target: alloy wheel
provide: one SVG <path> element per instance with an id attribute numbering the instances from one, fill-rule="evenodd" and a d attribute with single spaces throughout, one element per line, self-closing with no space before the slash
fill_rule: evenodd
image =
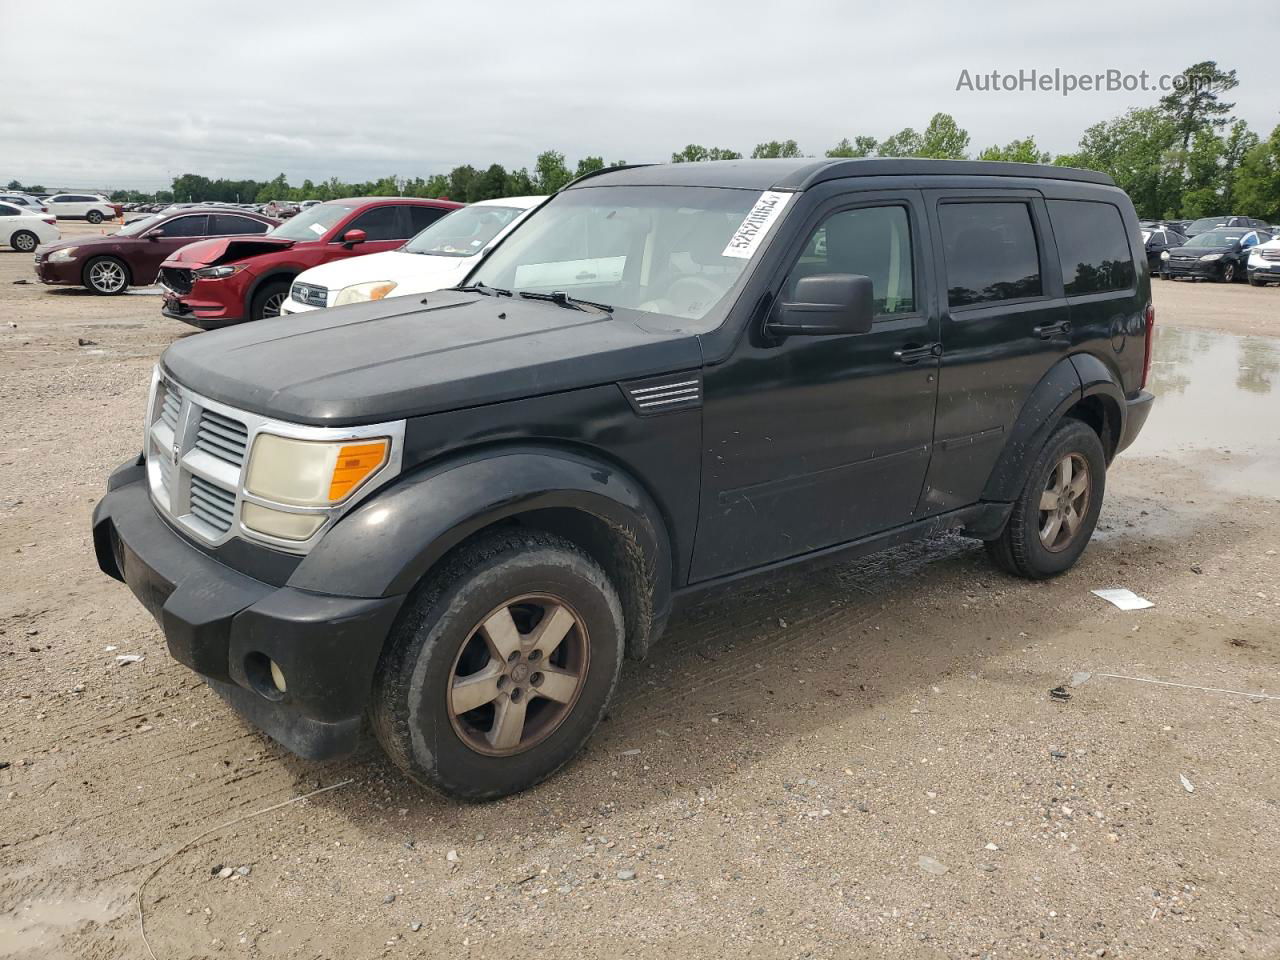
<path id="1" fill-rule="evenodd" d="M 1060 460 L 1050 472 L 1039 503 L 1039 534 L 1042 545 L 1050 552 L 1060 552 L 1072 544 L 1088 511 L 1091 491 L 1091 480 L 1088 462 L 1079 453 L 1069 453 Z"/>
<path id="2" fill-rule="evenodd" d="M 1235 272 L 1234 264 L 1229 263 L 1224 266 L 1222 275 L 1223 281 L 1229 283 L 1234 280 Z"/>
<path id="3" fill-rule="evenodd" d="M 273 294 L 264 301 L 262 315 L 263 319 L 279 317 L 281 314 L 281 308 L 287 297 L 287 293 L 283 293 Z"/>
<path id="4" fill-rule="evenodd" d="M 479 753 L 492 756 L 507 756 L 527 751 L 553 733 L 572 712 L 584 685 L 590 658 L 590 643 L 584 621 L 564 600 L 550 595 L 536 594 L 513 598 L 491 612 L 471 630 L 460 649 L 450 672 L 447 709 L 452 727 L 466 746 Z"/>
<path id="5" fill-rule="evenodd" d="M 122 289 L 126 283 L 125 271 L 121 265 L 115 261 L 105 260 L 93 264 L 88 272 L 91 285 L 100 292 L 107 293 L 115 293 Z"/>
<path id="6" fill-rule="evenodd" d="M 16 235 L 13 239 L 13 245 L 15 249 L 21 252 L 28 253 L 34 251 L 38 243 L 37 239 L 34 234 L 24 232 Z"/>

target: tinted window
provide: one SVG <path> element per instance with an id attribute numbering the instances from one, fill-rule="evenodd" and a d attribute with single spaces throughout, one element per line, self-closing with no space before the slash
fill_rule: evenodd
<path id="1" fill-rule="evenodd" d="M 64 195 L 56 195 L 52 197 L 48 202 L 67 202 L 70 198 Z"/>
<path id="2" fill-rule="evenodd" d="M 168 221 L 159 227 L 160 235 L 166 237 L 200 237 L 206 235 L 207 216 L 203 215 L 191 215 L 178 217 Z"/>
<path id="3" fill-rule="evenodd" d="M 215 236 L 246 234 L 260 234 L 265 233 L 269 225 L 246 217 L 222 214 L 216 214 L 211 217 L 209 234 Z"/>
<path id="4" fill-rule="evenodd" d="M 402 224 L 401 212 L 403 207 L 393 205 L 386 205 L 367 210 L 346 227 L 346 231 L 357 229 L 365 231 L 367 241 L 403 239 L 406 235 L 406 229 Z"/>
<path id="5" fill-rule="evenodd" d="M 1135 272 L 1124 224 L 1118 209 L 1108 203 L 1083 201 L 1049 200 L 1047 204 L 1061 263 L 1065 292 L 1068 296 L 1127 289 L 1134 284 Z"/>
<path id="6" fill-rule="evenodd" d="M 71 202 L 88 203 L 96 203 L 98 198 L 92 196 L 80 195 L 76 195 L 69 198 Z"/>
<path id="7" fill-rule="evenodd" d="M 940 204 L 939 213 L 945 250 L 949 302 L 952 307 L 988 302 L 1041 296 L 1042 290 L 1037 243 L 1028 205 L 1020 202 L 966 202 Z"/>
<path id="8" fill-rule="evenodd" d="M 5 204 L 0 204 L 0 216 L 20 216 L 22 215 L 19 209 Z"/>
<path id="9" fill-rule="evenodd" d="M 424 206 L 408 206 L 410 221 L 410 233 L 416 234 L 451 211 L 446 209 Z"/>
<path id="10" fill-rule="evenodd" d="M 793 295 L 795 282 L 804 277 L 832 273 L 865 275 L 872 280 L 876 314 L 909 314 L 915 311 L 912 247 L 908 211 L 900 205 L 842 211 L 829 216 L 814 230 L 787 280 L 786 295 Z"/>

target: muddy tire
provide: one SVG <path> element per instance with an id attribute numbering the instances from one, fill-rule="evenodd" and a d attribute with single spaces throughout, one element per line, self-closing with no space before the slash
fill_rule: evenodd
<path id="1" fill-rule="evenodd" d="M 288 297 L 290 286 L 290 281 L 274 281 L 266 284 L 255 293 L 251 301 L 249 319 L 253 320 L 272 319 L 280 316 L 280 309 Z"/>
<path id="2" fill-rule="evenodd" d="M 90 210 L 85 217 L 90 224 L 97 225 L 102 223 L 104 219 L 103 215 L 100 211 L 94 210 Z"/>
<path id="3" fill-rule="evenodd" d="M 507 529 L 483 537 L 460 549 L 413 592 L 392 631 L 375 677 L 370 714 L 372 730 L 390 758 L 416 782 L 465 799 L 490 799 L 525 789 L 549 777 L 576 754 L 602 720 L 617 681 L 623 655 L 624 622 L 618 594 L 599 564 L 570 541 L 539 531 Z"/>
<path id="4" fill-rule="evenodd" d="M 999 569 L 1027 579 L 1044 579 L 1059 575 L 1075 564 L 1094 532 L 1105 491 L 1106 458 L 1098 435 L 1085 423 L 1067 417 L 1054 430 L 1031 471 L 1002 534 L 985 544 L 989 556 Z"/>
<path id="5" fill-rule="evenodd" d="M 12 235 L 10 239 L 10 245 L 14 250 L 25 253 L 30 253 L 34 251 L 39 243 L 38 237 L 33 232 L 25 230 L 19 230 Z"/>
<path id="6" fill-rule="evenodd" d="M 126 264 L 114 257 L 104 256 L 92 259 L 85 266 L 82 276 L 83 285 L 94 292 L 103 295 L 117 295 L 122 293 L 129 287 L 130 275 Z"/>

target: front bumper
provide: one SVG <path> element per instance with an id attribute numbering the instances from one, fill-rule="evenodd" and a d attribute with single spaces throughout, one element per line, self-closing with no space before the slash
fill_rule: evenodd
<path id="1" fill-rule="evenodd" d="M 241 322 L 245 319 L 222 302 L 199 297 L 194 291 L 190 294 L 181 294 L 167 287 L 162 287 L 162 314 L 166 317 L 183 321 L 204 330 L 214 329 L 219 327 Z"/>
<path id="2" fill-rule="evenodd" d="M 382 646 L 404 598 L 356 598 L 277 587 L 237 572 L 198 548 L 171 528 L 152 506 L 141 461 L 130 461 L 114 471 L 93 516 L 93 538 L 99 566 L 105 573 L 126 583 L 162 627 L 172 657 L 204 676 L 213 688 L 247 719 L 291 751 L 307 759 L 325 759 L 350 753 L 358 743 L 362 720 Z M 288 690 L 282 694 L 270 681 L 268 658 L 280 667 Z"/>
<path id="3" fill-rule="evenodd" d="M 1196 261 L 1182 262 L 1170 260 L 1163 262 L 1162 272 L 1167 276 L 1176 277 L 1190 277 L 1212 279 L 1218 279 L 1221 275 L 1224 261 Z"/>
<path id="4" fill-rule="evenodd" d="M 1123 430 L 1116 449 L 1117 454 L 1125 449 L 1134 442 L 1149 416 L 1154 400 L 1154 395 L 1142 389 L 1137 395 L 1126 400 L 1126 413 Z"/>
<path id="5" fill-rule="evenodd" d="M 1250 278 L 1280 281 L 1280 261 L 1267 261 L 1255 262 L 1252 258 L 1248 263 L 1247 271 Z"/>
<path id="6" fill-rule="evenodd" d="M 37 255 L 34 264 L 35 273 L 38 280 L 43 283 L 53 285 L 80 285 L 82 281 L 82 264 L 78 259 L 62 262 L 52 262 Z"/>

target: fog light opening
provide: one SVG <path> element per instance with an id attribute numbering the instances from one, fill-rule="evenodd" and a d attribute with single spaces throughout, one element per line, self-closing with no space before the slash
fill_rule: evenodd
<path id="1" fill-rule="evenodd" d="M 285 675 L 279 665 L 264 654 L 255 652 L 248 655 L 245 661 L 245 674 L 255 692 L 269 700 L 276 701 L 282 700 L 287 690 Z"/>

